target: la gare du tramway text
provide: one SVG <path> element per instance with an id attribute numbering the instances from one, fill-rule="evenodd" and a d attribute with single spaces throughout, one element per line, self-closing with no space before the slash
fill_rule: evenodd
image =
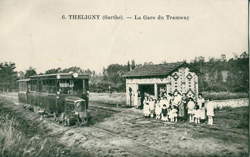
<path id="1" fill-rule="evenodd" d="M 107 20 L 122 20 L 124 19 L 123 15 L 111 15 L 113 16 L 107 15 L 88 15 L 72 14 L 71 16 L 71 14 L 66 16 L 64 15 L 63 14 L 62 19 L 77 20 L 102 20 L 100 19 Z M 126 17 L 127 19 L 142 20 L 165 20 L 163 19 L 170 20 L 189 20 L 189 16 L 181 16 L 163 15 L 152 16 L 146 15 L 141 16 L 139 15 L 133 15 L 135 16 L 130 16 Z"/>

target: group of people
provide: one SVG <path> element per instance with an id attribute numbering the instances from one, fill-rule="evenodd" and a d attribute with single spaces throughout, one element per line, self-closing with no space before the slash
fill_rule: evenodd
<path id="1" fill-rule="evenodd" d="M 182 94 L 182 95 L 178 92 L 174 92 L 174 94 L 169 93 L 167 94 L 165 93 L 157 99 L 155 97 L 151 96 L 145 96 L 143 103 L 143 108 L 144 116 L 147 118 L 153 118 L 160 119 L 164 121 L 176 122 L 180 120 L 185 121 L 189 120 L 190 123 L 194 123 L 198 124 L 205 121 L 207 119 L 208 119 L 208 123 L 209 125 L 213 125 L 214 110 L 213 104 L 208 102 L 210 101 L 209 100 L 205 101 L 205 100 L 200 93 L 197 98 L 189 97 L 188 98 L 186 94 Z"/>

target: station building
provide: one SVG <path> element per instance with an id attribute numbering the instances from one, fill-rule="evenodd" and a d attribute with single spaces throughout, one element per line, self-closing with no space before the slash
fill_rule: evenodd
<path id="1" fill-rule="evenodd" d="M 153 65 L 145 65 L 141 67 L 136 68 L 133 70 L 128 72 L 124 76 L 126 80 L 126 104 L 132 106 L 136 106 L 142 103 L 146 94 L 151 95 L 157 98 L 162 91 L 166 91 L 168 93 L 173 93 L 176 91 L 181 93 L 185 93 L 189 96 L 198 96 L 198 76 L 196 71 L 190 65 L 185 62 L 175 62 L 177 63 L 172 63 Z"/>

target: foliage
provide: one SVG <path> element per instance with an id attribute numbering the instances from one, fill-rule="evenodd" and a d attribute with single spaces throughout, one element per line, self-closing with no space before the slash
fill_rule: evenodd
<path id="1" fill-rule="evenodd" d="M 201 72 L 201 74 L 199 77 L 199 90 L 202 91 L 212 91 L 217 92 L 221 91 L 234 92 L 248 92 L 249 82 L 249 62 L 248 53 L 244 52 L 239 56 L 241 57 L 234 56 L 236 57 L 229 59 L 227 62 L 226 57 L 227 56 L 223 54 L 220 59 L 216 58 L 209 58 L 208 62 L 204 62 L 204 58 L 202 57 L 196 57 L 196 59 L 190 63 L 190 64 Z"/>
<path id="2" fill-rule="evenodd" d="M 45 74 L 61 73 L 67 73 L 71 72 L 82 73 L 89 74 L 90 76 L 95 75 L 95 71 L 90 71 L 92 70 L 88 69 L 85 70 L 81 68 L 76 66 L 73 66 L 68 68 L 62 69 L 60 67 L 56 68 L 48 69 L 50 70 L 45 71 Z"/>
<path id="3" fill-rule="evenodd" d="M 199 79 L 199 91 L 204 92 L 204 91 L 215 92 L 248 92 L 249 82 L 249 57 L 247 52 L 244 52 L 238 56 L 235 53 L 234 58 L 227 59 L 226 54 L 222 54 L 220 58 L 216 58 L 212 57 L 207 60 L 202 56 L 195 57 L 190 64 L 192 66 L 200 72 Z M 59 67 L 57 68 L 48 69 L 45 73 L 46 74 L 65 72 L 66 73 L 70 72 L 85 73 L 89 74 L 91 76 L 90 81 L 90 90 L 93 92 L 108 92 L 110 87 L 112 91 L 125 92 L 125 80 L 122 76 L 127 72 L 141 66 L 146 65 L 151 65 L 155 63 L 151 62 L 146 62 L 143 64 L 136 64 L 134 59 L 130 61 L 128 61 L 126 65 L 118 64 L 111 64 L 104 68 L 101 76 L 97 74 L 93 71 L 89 69 L 83 69 L 80 67 L 74 66 L 67 68 L 63 69 Z M 17 87 L 17 73 L 13 70 L 15 70 L 15 63 L 8 63 L 0 63 L 0 90 L 7 90 L 12 89 Z M 30 76 L 37 74 L 36 70 L 31 67 L 24 72 L 19 72 L 20 78 L 24 77 L 27 78 Z M 167 63 L 165 61 L 163 64 Z"/>
<path id="4" fill-rule="evenodd" d="M 51 69 L 50 69 L 46 71 L 45 70 L 45 74 L 49 74 L 58 73 L 61 71 L 61 68 L 53 68 Z"/>
<path id="5" fill-rule="evenodd" d="M 15 67 L 15 63 L 9 62 L 10 63 L 6 62 L 4 63 L 0 63 L 0 90 L 3 91 L 9 91 L 11 89 L 16 87 L 17 86 L 16 82 L 17 78 L 17 72 L 15 71 L 16 65 Z"/>
<path id="6" fill-rule="evenodd" d="M 216 111 L 215 115 L 217 120 L 221 122 L 218 123 L 222 125 L 225 124 L 226 122 L 230 123 L 228 125 L 232 128 L 239 128 L 248 130 L 249 126 L 249 125 L 248 121 L 249 117 L 248 107 L 239 107 L 235 108 L 229 107 L 225 107 L 221 109 L 217 111 Z M 222 122 L 223 120 L 224 118 L 224 122 Z"/>
<path id="7" fill-rule="evenodd" d="M 25 73 L 25 78 L 29 78 L 29 77 L 37 74 L 36 70 L 34 70 L 36 69 L 32 67 L 28 67 L 30 68 L 26 70 Z"/>
<path id="8" fill-rule="evenodd" d="M 83 156 L 91 156 L 87 153 L 74 152 L 68 149 L 64 146 L 56 142 L 55 138 L 46 135 L 46 131 L 37 127 L 39 125 L 34 122 L 30 122 L 19 115 L 14 113 L 11 111 L 3 107 L 3 103 L 10 103 L 1 99 L 0 104 L 1 109 L 0 112 L 0 156 L 5 157 L 56 157 L 54 156 L 61 157 L 74 156 L 78 157 Z"/>
<path id="9" fill-rule="evenodd" d="M 108 82 L 112 89 L 116 91 L 124 91 L 125 87 L 125 79 L 123 77 L 123 73 L 124 75 L 127 71 L 128 73 L 128 65 L 112 64 L 106 68 L 104 69 L 103 74 L 103 81 Z M 132 63 L 131 68 L 133 68 L 133 60 Z"/>

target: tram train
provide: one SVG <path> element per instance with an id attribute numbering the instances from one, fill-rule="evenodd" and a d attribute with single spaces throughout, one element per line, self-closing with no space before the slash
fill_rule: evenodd
<path id="1" fill-rule="evenodd" d="M 73 119 L 82 124 L 87 123 L 89 118 L 88 114 L 89 88 L 89 75 L 84 74 L 72 73 L 55 73 L 57 74 L 52 74 L 36 75 L 32 76 L 27 79 L 18 80 L 19 88 L 18 97 L 19 101 L 25 104 L 28 104 L 34 112 L 42 113 L 54 116 L 56 120 L 65 124 L 66 125 L 71 125 L 72 119 Z"/>

